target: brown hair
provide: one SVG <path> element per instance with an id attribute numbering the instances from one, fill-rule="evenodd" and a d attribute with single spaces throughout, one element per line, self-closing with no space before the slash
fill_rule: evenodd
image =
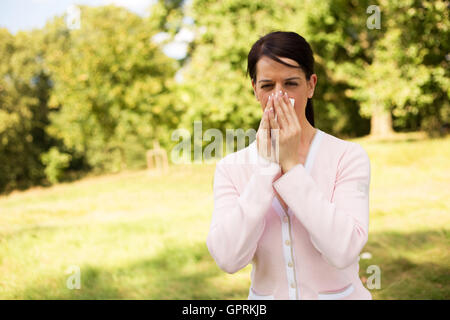
<path id="1" fill-rule="evenodd" d="M 262 56 L 266 56 L 280 63 L 290 67 L 302 69 L 306 76 L 307 81 L 314 72 L 314 61 L 312 49 L 306 40 L 301 36 L 294 32 L 290 32 L 274 31 L 262 37 L 254 43 L 248 55 L 247 74 L 256 84 L 256 64 Z M 308 98 L 308 99 L 305 111 L 305 115 L 309 123 L 314 127 L 314 120 L 313 103 L 312 98 Z M 290 65 L 282 61 L 277 57 L 283 57 L 291 59 L 297 62 L 299 66 Z"/>

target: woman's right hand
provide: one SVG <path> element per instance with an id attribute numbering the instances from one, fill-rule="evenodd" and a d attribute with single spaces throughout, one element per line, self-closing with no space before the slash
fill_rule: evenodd
<path id="1" fill-rule="evenodd" d="M 273 147 L 272 143 L 271 130 L 269 118 L 270 116 L 274 122 L 274 112 L 273 99 L 274 99 L 272 95 L 270 95 L 263 114 L 256 136 L 257 142 L 257 146 L 258 154 L 265 159 L 273 162 L 277 163 L 276 158 L 276 154 Z"/>

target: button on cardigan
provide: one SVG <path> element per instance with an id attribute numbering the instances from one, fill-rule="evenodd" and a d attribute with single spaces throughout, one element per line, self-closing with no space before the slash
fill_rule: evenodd
<path id="1" fill-rule="evenodd" d="M 214 206 L 207 244 L 210 253 L 220 268 L 229 273 L 235 273 L 251 263 L 252 269 L 248 299 L 372 299 L 371 293 L 364 287 L 359 277 L 359 254 L 368 240 L 369 212 L 370 161 L 366 152 L 359 144 L 343 140 L 317 129 L 307 154 L 305 165 L 298 164 L 282 175 L 280 166 L 259 156 L 256 145 L 256 140 L 247 147 L 227 155 L 217 162 L 214 177 Z M 287 213 L 276 198 L 274 189 L 288 206 Z"/>

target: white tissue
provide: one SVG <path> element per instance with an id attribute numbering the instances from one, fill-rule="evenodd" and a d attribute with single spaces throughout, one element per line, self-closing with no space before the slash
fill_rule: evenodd
<path id="1" fill-rule="evenodd" d="M 291 103 L 292 107 L 294 107 L 295 103 L 295 99 L 293 98 L 289 98 L 289 99 Z M 277 114 L 275 114 L 275 121 L 277 121 Z"/>

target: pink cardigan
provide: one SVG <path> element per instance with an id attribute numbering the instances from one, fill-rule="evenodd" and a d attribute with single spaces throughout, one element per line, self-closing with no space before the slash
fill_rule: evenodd
<path id="1" fill-rule="evenodd" d="M 369 212 L 370 161 L 366 152 L 359 144 L 340 139 L 317 129 L 307 155 L 305 166 L 298 164 L 282 176 L 279 164 L 267 161 L 258 155 L 255 141 L 247 147 L 226 156 L 217 163 L 214 178 L 214 209 L 207 244 L 209 251 L 220 268 L 229 273 L 235 273 L 252 262 L 251 283 L 248 299 L 372 299 L 371 293 L 364 287 L 359 277 L 359 254 L 368 240 Z M 290 209 L 286 213 L 274 193 L 274 188 Z"/>

